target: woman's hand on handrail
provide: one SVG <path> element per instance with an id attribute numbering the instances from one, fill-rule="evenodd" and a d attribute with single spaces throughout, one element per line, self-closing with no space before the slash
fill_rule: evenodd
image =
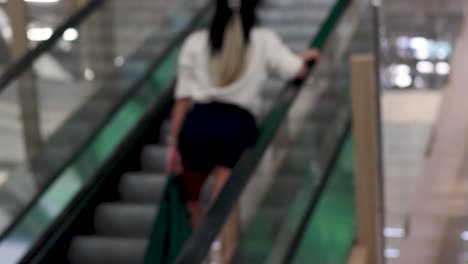
<path id="1" fill-rule="evenodd" d="M 307 72 L 309 65 L 310 62 L 317 62 L 320 58 L 320 51 L 316 49 L 309 49 L 299 54 L 300 57 L 304 60 L 304 64 L 298 72 L 296 76 L 297 79 L 302 79 L 306 77 Z"/>

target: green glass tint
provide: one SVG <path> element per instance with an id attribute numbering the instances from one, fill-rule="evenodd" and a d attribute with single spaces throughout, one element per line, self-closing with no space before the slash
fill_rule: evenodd
<path id="1" fill-rule="evenodd" d="M 244 220 L 246 225 L 241 232 L 241 237 L 235 257 L 235 263 L 345 263 L 354 238 L 355 226 L 355 214 L 352 157 L 352 146 L 350 139 L 342 146 L 343 136 L 346 132 L 350 117 L 349 88 L 350 71 L 349 64 L 350 55 L 357 51 L 372 51 L 372 40 L 366 41 L 364 46 L 362 39 L 372 39 L 372 34 L 363 29 L 369 29 L 366 18 L 370 16 L 366 5 L 356 1 L 346 13 L 330 38 L 320 45 L 321 40 L 317 40 L 315 45 L 324 47 L 322 62 L 319 66 L 314 81 L 305 86 L 292 106 L 287 119 L 282 125 L 274 142 L 278 142 L 276 152 L 285 154 L 284 159 L 272 160 L 282 164 L 272 177 L 271 186 L 252 218 Z M 337 162 L 333 160 L 338 150 L 340 154 Z M 306 229 L 302 230 L 302 223 L 307 223 Z M 339 11 L 340 4 L 331 13 Z"/>
<path id="2" fill-rule="evenodd" d="M 107 1 L 83 21 L 79 27 L 64 34 L 55 44 L 40 56 L 28 70 L 22 74 L 0 94 L 0 144 L 4 150 L 0 155 L 0 176 L 2 180 L 0 187 L 0 234 L 4 231 L 24 209 L 72 163 L 76 162 L 80 153 L 91 148 L 94 156 L 107 155 L 105 150 L 95 143 L 94 138 L 116 115 L 122 121 L 130 122 L 121 128 L 117 127 L 102 135 L 104 141 L 119 141 L 134 119 L 132 114 L 145 111 L 145 105 L 150 102 L 174 80 L 177 60 L 177 49 L 186 34 L 184 30 L 200 26 L 200 22 L 207 14 L 193 23 L 194 15 L 203 10 L 205 14 L 207 0 L 182 1 L 151 1 L 142 6 L 138 1 Z M 25 150 L 26 144 L 22 133 L 26 123 L 36 128 L 38 133 L 29 133 L 27 138 L 40 138 L 42 142 L 34 153 L 28 156 Z M 19 117 L 23 116 L 20 102 L 39 118 L 24 114 L 28 122 L 22 122 Z M 25 91 L 36 91 L 37 101 L 27 97 L 20 100 Z M 140 91 L 141 86 L 150 84 L 147 79 L 151 79 L 151 86 L 145 91 Z M 89 158 L 88 162 L 92 165 L 99 162 L 99 158 Z M 130 11 L 139 14 L 134 16 L 127 16 Z M 34 126 L 32 120 L 38 120 L 38 126 Z M 155 67 L 160 68 L 153 76 Z M 79 167 L 85 168 L 87 164 Z"/>
<path id="3" fill-rule="evenodd" d="M 170 68 L 160 68 L 156 71 L 152 82 L 155 84 L 143 86 L 138 93 L 128 100 L 115 114 L 110 121 L 91 142 L 75 162 L 68 167 L 36 202 L 8 235 L 0 243 L 0 254 L 2 258 L 2 263 L 17 263 L 63 211 L 77 194 L 89 181 L 94 174 L 98 170 L 145 113 L 152 105 L 155 99 L 160 95 L 162 90 L 169 88 L 176 74 L 175 59 L 176 50 L 169 56 L 162 65 Z"/>
<path id="4" fill-rule="evenodd" d="M 342 149 L 339 157 L 331 173 L 329 181 L 309 222 L 292 263 L 296 264 L 309 263 L 332 264 L 345 264 L 349 254 L 349 250 L 353 244 L 356 227 L 356 222 L 354 178 L 354 172 L 353 145 L 349 136 Z"/>
<path id="5" fill-rule="evenodd" d="M 114 77 L 119 83 L 119 87 L 113 87 L 113 92 L 109 93 L 109 89 L 104 88 L 100 90 L 77 111 L 57 133 L 60 140 L 52 140 L 45 145 L 50 150 L 55 150 L 58 142 L 68 146 L 66 154 L 62 153 L 63 157 L 45 156 L 50 163 L 40 163 L 45 169 L 37 171 L 47 177 L 55 177 L 39 196 L 32 200 L 39 190 L 31 195 L 30 199 L 15 207 L 16 213 L 31 203 L 31 206 L 4 236 L 0 244 L 0 253 L 3 264 L 18 263 L 22 258 L 50 227 L 85 186 L 87 186 L 99 170 L 115 152 L 119 146 L 136 125 L 160 100 L 162 95 L 169 101 L 169 89 L 174 83 L 177 71 L 177 59 L 181 44 L 187 34 L 201 26 L 207 24 L 205 18 L 211 10 L 211 5 L 201 8 L 197 5 L 190 4 L 179 6 L 166 14 L 172 18 L 168 20 L 171 24 L 168 41 L 159 45 L 171 45 L 162 54 L 160 49 L 156 56 L 142 56 L 141 50 L 154 48 L 154 39 L 148 39 L 136 54 L 139 63 L 133 60 L 119 68 L 119 74 Z M 88 119 L 91 123 L 82 122 L 78 124 L 90 125 L 81 132 L 83 147 L 73 148 L 75 139 L 69 133 L 76 123 Z M 86 112 L 86 108 L 97 104 L 106 107 L 107 117 L 100 116 L 101 112 L 92 113 Z M 44 172 L 51 172 L 50 167 L 57 169 L 62 168 L 57 175 Z M 69 164 L 65 158 L 74 157 Z M 83 113 L 87 115 L 87 119 L 81 119 Z M 103 98 L 107 99 L 103 101 L 97 100 Z M 196 13 L 198 18 L 193 20 Z"/>

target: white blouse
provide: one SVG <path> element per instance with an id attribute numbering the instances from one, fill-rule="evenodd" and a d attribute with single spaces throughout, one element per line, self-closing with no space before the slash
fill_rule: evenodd
<path id="1" fill-rule="evenodd" d="M 179 65 L 178 80 L 175 93 L 176 99 L 185 98 L 189 98 L 196 103 L 202 103 L 219 102 L 233 104 L 241 107 L 252 112 L 255 116 L 260 109 L 262 100 L 261 95 L 262 84 L 266 81 L 269 72 L 274 73 L 284 80 L 288 80 L 294 78 L 304 63 L 302 59 L 291 51 L 281 40 L 275 32 L 266 28 L 256 28 L 252 30 L 249 47 L 249 59 L 247 68 L 240 79 L 233 83 L 225 87 L 217 87 L 213 85 L 209 73 L 210 46 L 209 43 L 209 32 L 205 30 L 196 32 L 189 36 L 183 46 L 179 56 Z"/>

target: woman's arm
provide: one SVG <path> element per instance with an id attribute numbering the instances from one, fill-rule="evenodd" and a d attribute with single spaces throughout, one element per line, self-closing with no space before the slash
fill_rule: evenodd
<path id="1" fill-rule="evenodd" d="M 309 49 L 311 50 L 307 50 L 299 54 L 299 55 L 304 61 L 304 65 L 301 67 L 296 76 L 296 78 L 301 79 L 305 78 L 307 76 L 305 76 L 307 72 L 308 68 L 308 64 L 309 62 L 314 60 L 317 61 L 320 59 L 320 51 L 316 49 Z"/>
<path id="2" fill-rule="evenodd" d="M 178 174 L 182 172 L 182 163 L 180 155 L 178 148 L 178 139 L 180 131 L 182 125 L 185 120 L 188 110 L 191 104 L 191 98 L 183 98 L 181 99 L 177 99 L 173 108 L 171 119 L 171 125 L 168 137 L 168 142 L 169 146 L 168 149 L 168 153 L 166 163 L 166 173 L 174 173 Z"/>
<path id="3" fill-rule="evenodd" d="M 188 109 L 191 104 L 191 99 L 189 98 L 184 98 L 180 99 L 176 99 L 176 101 L 172 111 L 171 120 L 171 125 L 169 133 L 168 141 L 169 145 L 177 145 L 178 138 L 180 131 L 182 125 L 185 119 Z"/>

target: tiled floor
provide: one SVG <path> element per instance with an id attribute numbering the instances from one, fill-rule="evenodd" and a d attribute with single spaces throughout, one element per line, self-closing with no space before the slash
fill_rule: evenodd
<path id="1" fill-rule="evenodd" d="M 400 231 L 404 230 L 405 224 L 417 187 L 421 180 L 424 159 L 428 144 L 430 140 L 432 125 L 435 121 L 439 107 L 441 96 L 440 92 L 408 91 L 397 91 L 395 92 L 384 92 L 382 100 L 383 128 L 383 146 L 385 197 L 385 224 L 388 229 L 386 244 L 388 259 L 388 264 L 394 263 L 401 245 Z"/>

